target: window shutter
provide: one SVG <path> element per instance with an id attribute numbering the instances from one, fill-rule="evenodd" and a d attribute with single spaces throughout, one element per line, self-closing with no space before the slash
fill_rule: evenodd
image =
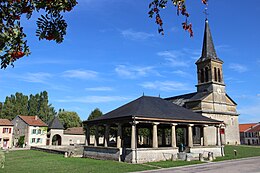
<path id="1" fill-rule="evenodd" d="M 9 133 L 11 133 L 11 128 L 9 128 Z"/>
<path id="2" fill-rule="evenodd" d="M 4 132 L 4 127 L 3 129 L 3 134 Z"/>

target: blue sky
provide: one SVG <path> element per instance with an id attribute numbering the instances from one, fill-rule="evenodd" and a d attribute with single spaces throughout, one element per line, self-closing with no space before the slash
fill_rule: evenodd
<path id="1" fill-rule="evenodd" d="M 5 70 L 0 70 L 0 101 L 4 101 L 5 97 L 18 92 L 26 94 L 34 94 L 46 90 L 49 94 L 49 101 L 57 109 L 62 108 L 72 111 L 76 111 L 80 116 L 82 120 L 86 119 L 92 110 L 98 107 L 105 113 L 114 109 L 144 94 L 154 96 L 168 97 L 195 91 L 197 82 L 195 61 L 200 57 L 201 51 L 205 17 L 203 13 L 204 7 L 199 0 L 187 0 L 187 8 L 191 15 L 190 20 L 193 25 L 194 37 L 190 38 L 187 32 L 182 30 L 181 24 L 184 19 L 176 16 L 176 10 L 170 5 L 160 13 L 164 21 L 165 37 L 157 34 L 157 27 L 153 19 L 147 18 L 149 0 L 78 0 L 79 4 L 73 11 L 65 15 L 68 25 L 67 36 L 62 44 L 46 41 L 39 41 L 35 36 L 36 25 L 34 21 L 36 16 L 30 21 L 23 22 L 32 54 L 16 62 L 14 68 L 10 67 Z M 258 30 L 260 14 L 258 13 L 260 1 L 252 0 L 248 5 L 241 1 L 209 0 L 209 22 L 218 56 L 224 61 L 224 78 L 227 92 L 237 103 L 240 123 L 259 122 L 260 108 L 260 34 Z"/>

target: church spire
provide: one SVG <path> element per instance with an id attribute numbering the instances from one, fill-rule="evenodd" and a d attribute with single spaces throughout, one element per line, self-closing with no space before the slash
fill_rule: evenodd
<path id="1" fill-rule="evenodd" d="M 218 60 L 222 62 L 217 56 L 217 55 L 214 45 L 210 29 L 209 24 L 207 19 L 206 18 L 205 23 L 204 37 L 203 42 L 202 52 L 201 56 L 196 63 L 196 64 L 200 62 L 202 62 L 209 59 L 213 59 Z"/>

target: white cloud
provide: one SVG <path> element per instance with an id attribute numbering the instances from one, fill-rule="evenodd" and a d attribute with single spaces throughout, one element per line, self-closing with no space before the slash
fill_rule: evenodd
<path id="1" fill-rule="evenodd" d="M 260 108 L 260 104 L 257 105 L 245 106 L 237 110 L 240 115 L 239 119 L 240 118 L 243 122 L 259 122 Z"/>
<path id="2" fill-rule="evenodd" d="M 186 59 L 189 59 L 189 55 L 191 58 L 191 55 L 190 55 L 184 51 L 161 51 L 163 52 L 158 52 L 157 55 L 165 58 L 163 59 L 166 61 L 165 65 L 168 65 L 174 67 L 188 67 L 190 62 L 190 61 Z"/>
<path id="3" fill-rule="evenodd" d="M 39 72 L 37 73 L 27 73 L 18 77 L 21 80 L 26 82 L 37 83 L 47 83 L 48 81 L 52 76 L 50 73 Z"/>
<path id="4" fill-rule="evenodd" d="M 122 65 L 118 65 L 115 69 L 116 73 L 121 77 L 131 79 L 135 79 L 135 78 L 148 76 L 150 74 L 154 74 L 158 75 L 160 74 L 153 69 L 155 68 L 150 66 L 144 67 L 130 66 Z"/>
<path id="5" fill-rule="evenodd" d="M 121 31 L 121 34 L 124 38 L 136 41 L 140 41 L 140 40 L 142 41 L 150 38 L 155 36 L 156 35 L 144 32 L 138 32 L 132 30 L 132 29 L 129 29 Z"/>
<path id="6" fill-rule="evenodd" d="M 257 94 L 257 97 L 260 97 L 260 94 Z"/>
<path id="7" fill-rule="evenodd" d="M 91 88 L 85 88 L 85 90 L 90 91 L 111 91 L 114 89 L 110 87 L 93 87 Z"/>
<path id="8" fill-rule="evenodd" d="M 109 102 L 120 101 L 129 100 L 129 98 L 120 96 L 87 96 L 85 97 L 73 98 L 69 98 L 56 100 L 56 102 L 67 103 L 74 103 L 72 102 L 81 103 L 104 103 Z"/>
<path id="9" fill-rule="evenodd" d="M 173 71 L 173 73 L 182 77 L 191 77 L 191 74 L 188 73 L 184 71 L 180 70 L 175 70 L 177 71 Z"/>
<path id="10" fill-rule="evenodd" d="M 63 72 L 62 76 L 68 78 L 86 79 L 96 79 L 98 77 L 98 73 L 96 71 L 86 70 L 70 70 Z"/>
<path id="11" fill-rule="evenodd" d="M 173 81 L 157 81 L 153 82 L 145 82 L 141 84 L 141 86 L 147 89 L 155 89 L 163 91 L 175 91 L 190 90 L 190 89 L 187 85 L 187 84 L 179 82 Z"/>
<path id="12" fill-rule="evenodd" d="M 233 63 L 229 65 L 229 68 L 239 73 L 242 73 L 247 71 L 249 69 L 245 66 L 240 64 L 234 63 Z"/>

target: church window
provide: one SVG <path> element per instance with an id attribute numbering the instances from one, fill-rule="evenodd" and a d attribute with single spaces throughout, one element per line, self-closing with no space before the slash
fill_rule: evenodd
<path id="1" fill-rule="evenodd" d="M 215 66 L 214 69 L 214 80 L 217 81 L 217 70 Z"/>
<path id="2" fill-rule="evenodd" d="M 208 82 L 209 81 L 209 77 L 208 74 L 209 76 L 208 71 L 208 67 L 206 67 L 205 70 L 205 82 Z"/>
<path id="3" fill-rule="evenodd" d="M 201 69 L 201 75 L 200 73 L 201 77 L 201 83 L 204 83 L 204 69 Z"/>
<path id="4" fill-rule="evenodd" d="M 218 67 L 218 82 L 222 82 L 220 70 Z"/>

